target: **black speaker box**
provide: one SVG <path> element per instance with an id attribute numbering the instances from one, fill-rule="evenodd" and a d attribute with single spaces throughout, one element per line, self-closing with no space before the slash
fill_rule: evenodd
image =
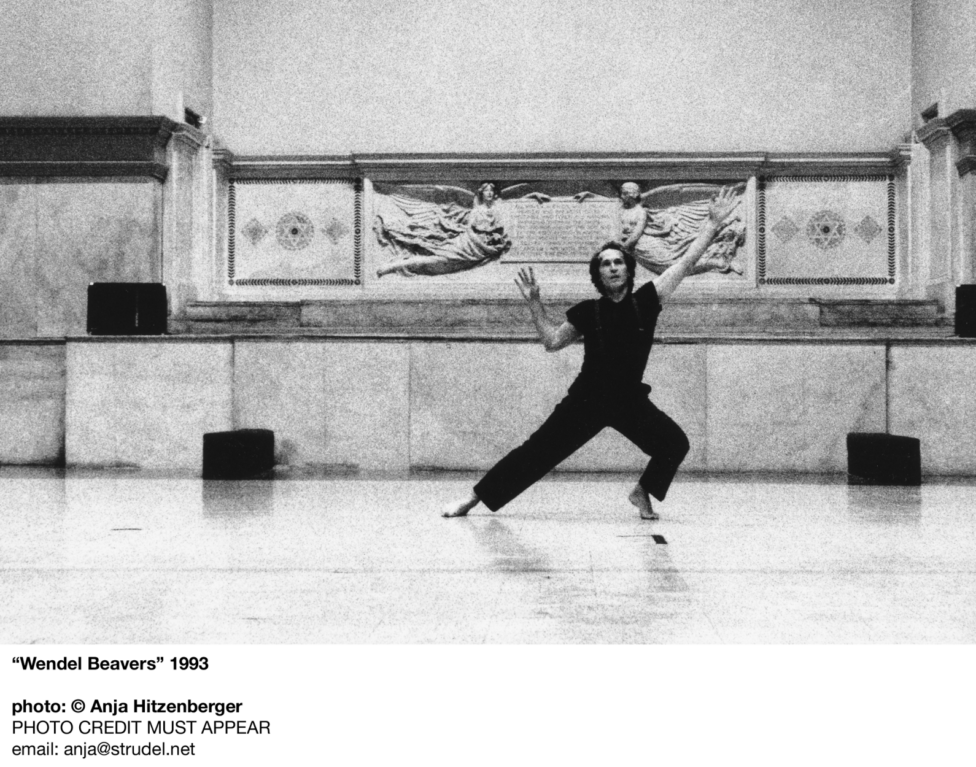
<path id="1" fill-rule="evenodd" d="M 921 484 L 921 471 L 920 440 L 916 438 L 879 433 L 848 433 L 847 438 L 848 466 L 848 484 L 873 485 L 897 485 L 916 486 Z"/>
<path id="2" fill-rule="evenodd" d="M 88 288 L 87 327 L 88 333 L 94 335 L 158 335 L 167 333 L 167 297 L 165 285 L 158 283 L 91 283 Z"/>
<path id="3" fill-rule="evenodd" d="M 976 284 L 958 285 L 956 291 L 955 334 L 960 337 L 976 338 Z"/>
<path id="4" fill-rule="evenodd" d="M 245 479 L 267 473 L 274 468 L 274 434 L 272 430 L 264 429 L 241 429 L 232 431 L 208 433 L 203 435 L 203 479 Z"/>

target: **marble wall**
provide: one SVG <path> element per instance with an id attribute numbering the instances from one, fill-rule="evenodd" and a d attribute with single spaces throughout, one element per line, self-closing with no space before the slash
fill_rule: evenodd
<path id="1" fill-rule="evenodd" d="M 0 26 L 0 50 L 4 51 L 4 86 L 0 91 L 0 115 L 119 115 L 152 113 L 154 55 L 152 13 L 153 0 L 127 0 L 123 2 L 104 2 L 100 0 L 75 0 L 69 3 L 38 3 L 31 0 L 4 0 L 3 22 Z"/>
<path id="2" fill-rule="evenodd" d="M 920 346 L 893 347 L 891 355 L 890 396 L 890 423 L 892 432 L 916 437 L 921 440 L 922 469 L 924 473 L 976 475 L 976 399 L 973 394 L 976 377 L 976 347 L 970 345 L 948 346 Z"/>
<path id="3" fill-rule="evenodd" d="M 197 469 L 202 463 L 202 434 L 232 428 L 232 344 L 216 342 L 149 343 L 108 341 L 68 343 L 67 355 L 67 380 L 65 429 L 66 458 L 69 465 L 128 466 L 156 469 Z"/>
<path id="4" fill-rule="evenodd" d="M 34 187 L 0 178 L 0 337 L 12 337 L 29 338 L 37 335 L 38 318 L 35 306 L 35 254 L 37 237 L 36 216 L 36 196 Z"/>
<path id="5" fill-rule="evenodd" d="M 709 346 L 707 359 L 708 469 L 718 471 L 800 471 L 829 473 L 846 471 L 846 433 L 854 431 L 885 431 L 885 345 L 755 345 L 731 344 Z"/>
<path id="6" fill-rule="evenodd" d="M 285 0 L 271 4 L 213 0 L 214 124 L 233 150 L 242 154 L 323 154 L 412 151 L 452 152 L 631 151 L 652 147 L 667 151 L 731 151 L 767 147 L 780 151 L 874 150 L 888 147 L 911 126 L 911 0 L 864 0 L 858 3 L 811 3 L 806 0 L 783 0 L 774 4 L 745 0 L 719 0 L 621 3 L 530 0 L 484 4 L 473 0 L 432 0 L 422 3 Z"/>
<path id="7" fill-rule="evenodd" d="M 976 42 L 976 0 L 913 0 L 911 4 L 912 14 L 912 114 L 917 115 L 934 103 L 938 103 L 940 115 L 947 115 L 959 109 L 972 108 L 976 101 L 976 60 L 972 55 Z"/>
<path id="8" fill-rule="evenodd" d="M 202 433 L 236 427 L 273 428 L 280 466 L 403 472 L 409 468 L 484 469 L 528 436 L 564 394 L 579 365 L 579 347 L 548 355 L 538 345 L 521 343 L 254 339 L 198 342 L 164 339 L 148 342 L 68 341 L 65 454 L 69 465 L 132 465 L 147 468 L 199 470 Z M 965 343 L 934 345 L 867 343 L 831 344 L 782 343 L 659 344 L 652 353 L 645 381 L 653 386 L 652 399 L 686 429 L 693 447 L 683 470 L 842 473 L 846 470 L 846 433 L 853 431 L 885 431 L 921 438 L 925 474 L 976 475 L 976 412 L 971 396 L 971 382 L 976 376 L 976 345 Z M 646 462 L 641 452 L 609 429 L 561 466 L 570 470 L 637 470 Z"/>
<path id="9" fill-rule="evenodd" d="M 240 427 L 269 428 L 275 431 L 278 461 L 293 466 L 355 466 L 362 469 L 405 470 L 410 466 L 409 436 L 409 365 L 411 345 L 393 342 L 360 342 L 273 341 L 241 341 L 234 344 L 234 422 Z"/>
<path id="10" fill-rule="evenodd" d="M 58 464 L 64 460 L 65 372 L 65 347 L 63 343 L 42 343 L 18 345 L 0 343 L 0 464 Z"/>
<path id="11" fill-rule="evenodd" d="M 582 360 L 582 348 L 572 347 L 559 354 L 547 354 L 540 346 L 519 344 L 414 343 L 411 350 L 411 463 L 415 466 L 460 469 L 487 469 L 508 451 L 520 444 L 549 415 L 577 374 Z M 686 467 L 705 468 L 704 346 L 657 347 L 645 381 L 654 387 L 654 401 L 682 425 L 693 443 Z M 563 470 L 614 470 L 635 469 L 647 463 L 641 452 L 618 433 L 608 429 L 563 463 Z M 662 388 L 657 383 L 669 380 L 680 380 L 680 386 Z"/>
<path id="12" fill-rule="evenodd" d="M 0 276 L 0 338 L 58 337 L 86 333 L 87 287 L 91 281 L 159 281 L 161 237 L 159 231 L 161 200 L 159 185 L 152 180 L 64 181 L 35 183 L 34 179 L 6 180 L 0 187 Z"/>

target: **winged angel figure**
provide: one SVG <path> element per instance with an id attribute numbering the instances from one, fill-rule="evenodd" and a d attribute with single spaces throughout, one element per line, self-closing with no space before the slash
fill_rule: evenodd
<path id="1" fill-rule="evenodd" d="M 517 184 L 500 190 L 493 182 L 481 183 L 476 192 L 460 187 L 436 185 L 400 185 L 393 194 L 376 194 L 375 213 L 373 229 L 380 244 L 394 253 L 395 259 L 377 269 L 377 278 L 394 272 L 406 276 L 433 276 L 468 270 L 498 259 L 512 247 L 497 202 L 508 197 L 526 197 L 542 203 L 551 199 L 546 195 L 536 192 L 520 194 L 529 188 L 529 184 Z M 407 189 L 413 196 L 397 193 Z"/>
<path id="2" fill-rule="evenodd" d="M 620 225 L 619 240 L 641 265 L 655 274 L 661 274 L 684 254 L 695 239 L 702 224 L 708 217 L 709 200 L 721 190 L 720 186 L 708 184 L 678 184 L 658 187 L 642 193 L 638 184 L 629 181 L 620 186 Z M 741 212 L 737 210 L 723 225 L 715 239 L 689 274 L 712 272 L 742 274 L 742 267 L 734 261 L 740 246 L 745 242 L 745 226 Z M 581 202 L 590 197 L 601 197 L 591 192 L 581 192 L 573 198 Z M 739 195 L 739 207 L 744 183 L 733 188 Z"/>

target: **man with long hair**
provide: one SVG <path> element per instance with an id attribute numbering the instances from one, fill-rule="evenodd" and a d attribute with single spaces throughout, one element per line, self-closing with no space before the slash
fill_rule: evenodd
<path id="1" fill-rule="evenodd" d="M 583 338 L 584 354 L 582 369 L 567 394 L 538 430 L 489 470 L 466 498 L 453 502 L 443 514 L 446 518 L 464 516 L 481 501 L 495 512 L 556 467 L 608 425 L 616 429 L 652 458 L 627 498 L 640 512 L 641 519 L 658 520 L 649 496 L 661 502 L 690 446 L 684 431 L 648 399 L 650 388 L 642 381 L 662 303 L 668 299 L 705 252 L 738 202 L 732 189 L 724 187 L 710 203 L 708 217 L 692 245 L 680 259 L 660 275 L 634 291 L 635 260 L 620 243 L 612 242 L 600 248 L 589 262 L 591 280 L 602 297 L 581 302 L 568 310 L 565 321 L 558 325 L 547 316 L 532 267 L 520 269 L 516 283 L 527 302 L 540 339 L 547 351 L 558 351 Z"/>

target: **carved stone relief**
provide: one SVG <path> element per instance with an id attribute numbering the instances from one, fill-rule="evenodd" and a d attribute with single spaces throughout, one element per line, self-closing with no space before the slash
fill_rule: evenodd
<path id="1" fill-rule="evenodd" d="M 356 182 L 341 180 L 305 181 L 243 180 L 232 184 L 229 191 L 229 223 L 230 233 L 226 276 L 230 287 L 282 287 L 357 285 L 361 283 L 361 246 L 359 234 L 361 215 L 361 193 Z"/>
<path id="2" fill-rule="evenodd" d="M 757 270 L 760 285 L 812 285 L 871 286 L 894 285 L 896 276 L 894 183 L 892 177 L 783 177 L 760 183 L 758 199 L 759 221 L 771 221 L 768 238 L 764 227 L 760 224 L 757 248 Z"/>
<path id="3" fill-rule="evenodd" d="M 435 276 L 473 269 L 497 262 L 585 262 L 606 241 L 623 242 L 643 268 L 659 275 L 688 249 L 706 218 L 709 200 L 721 187 L 711 184 L 671 184 L 646 188 L 637 182 L 584 184 L 569 182 L 533 182 L 504 186 L 486 181 L 475 187 L 414 184 L 376 184 L 373 205 L 373 231 L 385 262 L 377 270 L 378 278 L 389 274 Z M 745 240 L 745 212 L 740 209 L 728 219 L 693 273 L 714 272 L 741 276 L 743 270 L 738 257 Z M 744 185 L 738 185 L 739 196 L 743 195 Z"/>

